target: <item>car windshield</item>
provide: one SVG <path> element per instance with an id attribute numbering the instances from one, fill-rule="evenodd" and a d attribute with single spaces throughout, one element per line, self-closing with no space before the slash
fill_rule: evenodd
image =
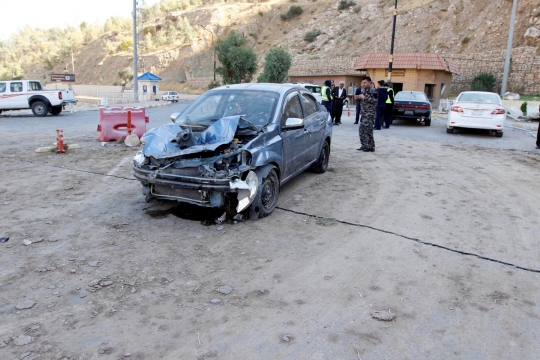
<path id="1" fill-rule="evenodd" d="M 462 93 L 458 100 L 460 102 L 465 102 L 486 103 L 490 103 L 499 104 L 499 99 L 497 94 L 481 93 Z"/>
<path id="2" fill-rule="evenodd" d="M 402 91 L 398 93 L 397 92 L 395 99 L 397 101 L 421 101 L 428 102 L 428 100 L 425 94 L 424 93 L 416 92 L 408 92 Z"/>
<path id="3" fill-rule="evenodd" d="M 215 90 L 207 92 L 200 97 L 176 119 L 176 123 L 183 125 L 200 126 L 205 128 L 211 125 L 216 121 L 224 117 L 242 115 L 243 119 L 260 129 L 271 121 L 279 98 L 279 93 L 269 91 L 247 90 L 237 90 L 225 89 L 223 90 Z"/>

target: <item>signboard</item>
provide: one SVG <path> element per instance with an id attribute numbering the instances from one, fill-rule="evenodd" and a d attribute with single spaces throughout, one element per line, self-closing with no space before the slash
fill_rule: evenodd
<path id="1" fill-rule="evenodd" d="M 51 74 L 51 82 L 75 82 L 75 74 Z"/>
<path id="2" fill-rule="evenodd" d="M 405 76 L 405 69 L 392 69 L 392 76 Z M 388 69 L 386 69 L 385 74 L 387 77 L 388 75 Z"/>

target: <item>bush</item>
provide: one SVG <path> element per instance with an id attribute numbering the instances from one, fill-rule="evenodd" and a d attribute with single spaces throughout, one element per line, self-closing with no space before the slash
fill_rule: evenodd
<path id="1" fill-rule="evenodd" d="M 213 79 L 208 85 L 208 90 L 210 90 L 214 88 L 222 86 L 221 85 L 221 84 L 217 79 L 214 85 L 214 83 Z"/>
<path id="2" fill-rule="evenodd" d="M 250 82 L 254 73 L 257 71 L 257 56 L 250 46 L 248 46 L 247 41 L 239 31 L 232 30 L 225 39 L 218 39 L 215 47 L 218 59 L 222 66 L 215 71 L 222 76 L 224 84 L 239 83 L 244 78 L 246 82 Z"/>
<path id="3" fill-rule="evenodd" d="M 464 45 L 468 44 L 470 41 L 470 39 L 467 35 L 466 37 L 462 39 L 461 44 Z"/>
<path id="4" fill-rule="evenodd" d="M 524 102 L 522 103 L 520 108 L 523 114 L 526 115 L 527 115 L 527 107 L 528 103 L 526 102 Z"/>
<path id="5" fill-rule="evenodd" d="M 292 5 L 286 14 L 281 14 L 280 16 L 281 20 L 286 21 L 291 19 L 302 14 L 303 12 L 303 8 L 297 5 Z"/>
<path id="6" fill-rule="evenodd" d="M 134 46 L 133 45 L 133 40 L 131 39 L 125 39 L 118 45 L 117 50 L 120 51 L 128 51 L 130 47 Z"/>
<path id="7" fill-rule="evenodd" d="M 271 48 L 268 52 L 265 58 L 264 69 L 262 74 L 258 78 L 258 82 L 262 82 L 279 83 L 284 82 L 288 77 L 288 71 L 290 68 L 292 62 L 291 57 L 287 51 L 283 49 L 279 48 Z"/>
<path id="8" fill-rule="evenodd" d="M 318 36 L 322 33 L 321 30 L 312 30 L 314 31 L 310 31 L 305 34 L 304 39 L 306 41 L 311 42 L 315 41 Z"/>
<path id="9" fill-rule="evenodd" d="M 361 6 L 359 5 L 357 6 L 355 6 L 354 11 L 355 13 L 359 13 L 361 10 Z"/>
<path id="10" fill-rule="evenodd" d="M 495 76 L 493 74 L 487 73 L 483 73 L 478 75 L 473 79 L 471 86 L 471 90 L 474 91 L 483 91 L 492 92 L 495 86 L 496 80 Z"/>
<path id="11" fill-rule="evenodd" d="M 338 6 L 338 10 L 344 10 L 352 6 L 356 5 L 356 3 L 352 1 L 342 0 L 340 0 L 340 2 Z"/>

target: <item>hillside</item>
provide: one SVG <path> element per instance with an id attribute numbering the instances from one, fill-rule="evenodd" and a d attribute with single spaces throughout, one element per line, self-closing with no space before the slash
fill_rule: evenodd
<path id="1" fill-rule="evenodd" d="M 234 29 L 243 33 L 259 57 L 261 66 L 266 51 L 272 47 L 282 47 L 288 50 L 296 63 L 310 60 L 329 61 L 339 57 L 354 58 L 364 53 L 389 51 L 394 0 L 348 0 L 344 10 L 338 10 L 340 3 L 317 0 L 306 0 L 204 4 L 191 6 L 184 2 L 181 9 L 170 7 L 173 2 L 163 0 L 164 5 L 145 10 L 142 16 L 141 36 L 145 32 L 140 49 L 140 71 L 152 71 L 164 79 L 161 89 L 192 90 L 205 87 L 213 75 L 211 34 L 196 24 L 201 24 L 215 33 L 214 40 Z M 504 50 L 506 46 L 512 0 L 399 0 L 395 52 L 425 51 L 455 54 L 474 54 Z M 99 84 L 108 85 L 126 83 L 118 74 L 123 70 L 128 73 L 132 63 L 129 19 L 116 20 L 117 25 L 95 32 L 94 38 L 88 38 L 74 51 L 75 69 L 78 84 Z M 515 30 L 514 47 L 535 48 L 536 55 L 540 55 L 540 41 L 528 40 L 523 36 L 530 27 L 540 28 L 540 11 L 536 0 L 520 0 Z M 38 57 L 21 65 L 24 77 L 45 79 L 50 72 L 63 72 L 66 64 L 71 71 L 71 54 L 64 52 L 63 57 L 55 64 L 47 63 Z M 279 16 L 286 13 L 291 5 L 301 6 L 303 13 L 285 22 Z M 307 32 L 320 30 L 320 34 L 311 42 L 304 40 Z"/>

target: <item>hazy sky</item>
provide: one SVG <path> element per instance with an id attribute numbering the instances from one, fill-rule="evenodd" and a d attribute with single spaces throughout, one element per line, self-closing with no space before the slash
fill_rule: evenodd
<path id="1" fill-rule="evenodd" d="M 77 25 L 84 21 L 92 23 L 97 22 L 103 25 L 106 19 L 112 16 L 130 18 L 133 7 L 133 0 L 23 0 L 0 0 L 0 12 L 1 16 L 0 27 L 0 39 L 6 39 L 10 35 L 18 32 L 27 25 L 40 28 L 63 27 L 66 25 Z M 158 0 L 144 0 L 145 7 L 160 1 Z M 138 0 L 140 5 L 142 0 Z"/>

